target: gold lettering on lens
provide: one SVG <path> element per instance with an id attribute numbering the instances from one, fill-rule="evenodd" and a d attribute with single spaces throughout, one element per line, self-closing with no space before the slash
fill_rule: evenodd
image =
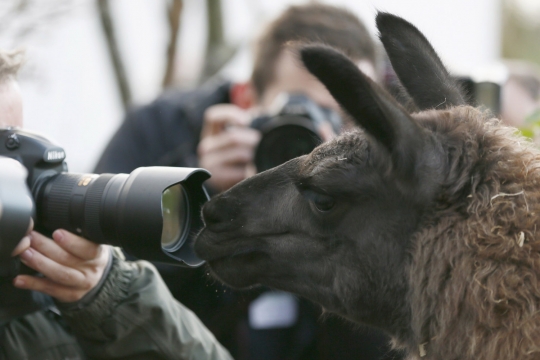
<path id="1" fill-rule="evenodd" d="M 92 177 L 88 176 L 80 179 L 78 183 L 78 186 L 86 186 L 92 181 Z"/>

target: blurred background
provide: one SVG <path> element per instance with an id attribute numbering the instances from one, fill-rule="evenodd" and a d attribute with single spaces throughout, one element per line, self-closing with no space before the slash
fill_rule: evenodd
<path id="1" fill-rule="evenodd" d="M 307 1 L 267 0 L 1 0 L 0 5 L 0 47 L 5 49 L 26 48 L 28 60 L 19 77 L 25 105 L 25 127 L 45 134 L 65 148 L 71 172 L 90 172 L 104 147 L 122 120 L 126 109 L 149 102 L 168 87 L 192 88 L 215 76 L 236 80 L 247 80 L 251 71 L 251 43 L 266 23 L 289 5 L 303 3 Z M 375 37 L 374 17 L 377 10 L 392 12 L 412 22 L 427 36 L 450 69 L 456 74 L 468 75 L 503 58 L 523 59 L 540 64 L 540 0 L 534 0 L 335 0 L 326 2 L 347 7 L 365 21 Z"/>

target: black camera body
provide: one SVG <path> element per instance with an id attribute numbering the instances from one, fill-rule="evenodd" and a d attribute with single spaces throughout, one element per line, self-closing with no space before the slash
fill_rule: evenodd
<path id="1" fill-rule="evenodd" d="M 0 130 L 0 155 L 12 158 L 24 165 L 28 172 L 27 183 L 31 189 L 39 184 L 41 180 L 53 175 L 67 171 L 67 165 L 64 160 L 66 156 L 64 149 L 56 145 L 41 135 L 13 128 Z"/>
<path id="2" fill-rule="evenodd" d="M 470 105 L 475 107 L 482 106 L 488 109 L 496 116 L 500 116 L 502 101 L 502 89 L 503 85 L 499 82 L 495 81 L 479 81 L 475 80 L 470 76 L 457 77 L 457 81 L 468 96 L 468 101 Z"/>
<path id="3" fill-rule="evenodd" d="M 62 228 L 98 243 L 109 244 L 123 247 L 128 253 L 138 258 L 176 265 L 200 266 L 203 262 L 193 253 L 192 244 L 196 234 L 204 225 L 199 215 L 203 204 L 209 199 L 202 183 L 211 176 L 206 170 L 194 168 L 150 167 L 138 168 L 130 174 L 67 174 L 66 155 L 62 148 L 40 135 L 14 128 L 0 128 L 0 166 L 13 168 L 13 161 L 5 161 L 9 158 L 16 160 L 27 170 L 26 184 L 20 184 L 23 175 L 16 171 L 5 171 L 0 167 L 0 203 L 2 207 L 0 214 L 0 258 L 8 258 L 18 241 L 24 236 L 32 215 L 36 230 L 46 233 Z M 27 195 L 31 193 L 31 211 L 21 209 L 15 206 L 16 202 L 28 204 Z M 4 273 L 13 271 L 7 268 L 0 262 L 0 269 L 4 267 Z M 13 226 L 14 219 L 25 226 Z"/>
<path id="4" fill-rule="evenodd" d="M 327 123 L 335 134 L 339 134 L 342 126 L 341 117 L 333 110 L 322 107 L 303 94 L 290 94 L 282 93 L 278 98 L 273 106 L 275 110 L 268 114 L 254 119 L 250 127 L 260 131 L 262 136 L 255 152 L 254 162 L 258 172 L 267 170 L 299 156 L 308 154 L 317 146 L 323 142 L 323 136 L 320 128 Z"/>

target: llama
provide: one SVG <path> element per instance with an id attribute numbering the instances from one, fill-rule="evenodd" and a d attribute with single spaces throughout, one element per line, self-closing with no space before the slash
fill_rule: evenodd
<path id="1" fill-rule="evenodd" d="M 410 359 L 540 359 L 540 239 L 536 227 L 540 206 L 540 153 L 527 141 L 484 111 L 466 105 L 465 98 L 427 40 L 413 25 L 391 14 L 379 13 L 376 20 L 380 36 L 396 72 L 417 110 L 410 114 L 382 89 L 367 78 L 343 55 L 325 46 L 304 45 L 299 51 L 302 62 L 327 88 L 360 129 L 340 136 L 318 147 L 311 153 L 249 178 L 208 202 L 203 209 L 205 226 L 195 244 L 195 251 L 207 261 L 214 276 L 232 287 L 244 288 L 260 284 L 298 294 L 351 321 L 383 329 L 391 336 L 396 347 L 405 349 Z"/>

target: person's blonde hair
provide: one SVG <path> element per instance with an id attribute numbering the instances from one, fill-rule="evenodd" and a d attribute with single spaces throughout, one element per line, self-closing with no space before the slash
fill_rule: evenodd
<path id="1" fill-rule="evenodd" d="M 0 49 L 0 83 L 7 79 L 16 77 L 17 73 L 24 63 L 25 57 L 25 51 L 22 49 L 18 49 L 9 51 Z"/>

